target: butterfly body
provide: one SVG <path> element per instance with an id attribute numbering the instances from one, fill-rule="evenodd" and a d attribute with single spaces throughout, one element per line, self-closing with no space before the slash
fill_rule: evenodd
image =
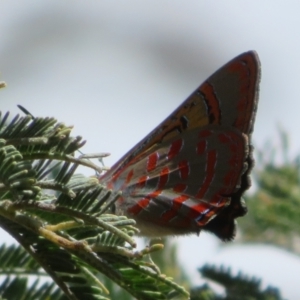
<path id="1" fill-rule="evenodd" d="M 241 197 L 243 193 L 250 185 L 249 174 L 253 165 L 251 139 L 258 99 L 258 87 L 260 70 L 258 58 L 255 52 L 248 52 L 239 56 L 220 69 L 210 77 L 166 119 L 122 158 L 106 173 L 99 180 L 114 190 L 122 191 L 122 196 L 116 204 L 117 213 L 126 215 L 136 220 L 142 235 L 153 236 L 159 236 L 177 234 L 199 233 L 202 229 L 211 231 L 224 240 L 229 240 L 233 238 L 235 231 L 235 218 L 246 214 L 246 208 Z"/>

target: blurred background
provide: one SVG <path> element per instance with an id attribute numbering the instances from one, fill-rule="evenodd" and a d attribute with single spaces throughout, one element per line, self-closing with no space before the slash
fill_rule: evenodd
<path id="1" fill-rule="evenodd" d="M 260 100 L 253 139 L 256 148 L 264 149 L 268 139 L 277 144 L 279 125 L 288 132 L 291 143 L 291 155 L 298 154 L 300 149 L 299 124 L 300 40 L 300 1 L 242 1 L 238 0 L 222 1 L 161 1 L 156 0 L 146 1 L 131 0 L 114 2 L 110 1 L 43 1 L 33 0 L 21 1 L 11 0 L 1 2 L 0 19 L 0 80 L 6 81 L 8 86 L 0 93 L 1 111 L 11 111 L 12 115 L 20 112 L 15 105 L 20 104 L 36 116 L 53 116 L 69 125 L 74 125 L 74 134 L 83 136 L 88 142 L 84 149 L 85 153 L 93 152 L 110 152 L 111 156 L 104 160 L 109 167 L 175 109 L 197 86 L 222 65 L 242 52 L 256 49 L 261 60 L 262 72 Z M 278 248 L 261 243 L 241 244 L 237 242 L 222 244 L 213 236 L 201 232 L 200 237 L 173 238 L 178 243 L 179 259 L 194 283 L 202 282 L 196 269 L 206 263 L 223 264 L 231 267 L 234 272 L 240 270 L 250 275 L 262 277 L 264 286 L 272 284 L 280 288 L 283 296 L 289 299 L 299 299 L 300 260 L 296 255 Z"/>

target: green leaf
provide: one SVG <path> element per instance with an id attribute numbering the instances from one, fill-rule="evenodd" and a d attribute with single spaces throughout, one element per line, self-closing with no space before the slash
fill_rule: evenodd
<path id="1" fill-rule="evenodd" d="M 138 299 L 152 300 L 157 299 L 175 299 L 178 295 L 183 299 L 188 299 L 188 293 L 171 279 L 160 273 L 158 267 L 147 259 L 148 254 L 162 248 L 159 244 L 137 251 L 133 234 L 139 231 L 134 226 L 136 221 L 112 214 L 114 204 L 120 196 L 101 185 L 94 174 L 102 173 L 102 168 L 96 165 L 84 156 L 75 157 L 77 152 L 84 144 L 81 137 L 71 137 L 71 128 L 51 118 L 35 118 L 30 115 L 23 117 L 17 116 L 7 123 L 9 117 L 6 113 L 0 121 L 0 226 L 10 234 L 25 249 L 1 246 L 0 258 L 5 258 L 6 262 L 1 267 L 2 275 L 8 275 L 2 285 L 2 297 L 21 299 L 25 294 L 30 299 L 42 299 L 55 293 L 57 299 L 62 299 L 62 294 L 69 299 L 111 299 L 105 284 L 101 273 Z M 88 177 L 75 173 L 80 165 L 90 168 L 92 177 Z M 40 277 L 50 277 L 54 282 L 39 286 Z M 23 274 L 36 277 L 34 284 L 30 285 Z"/>

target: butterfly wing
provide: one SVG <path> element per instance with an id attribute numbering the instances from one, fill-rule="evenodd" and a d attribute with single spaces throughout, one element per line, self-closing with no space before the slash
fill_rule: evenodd
<path id="1" fill-rule="evenodd" d="M 254 122 L 258 99 L 258 89 L 260 70 L 259 60 L 255 52 L 247 52 L 235 58 L 212 75 L 165 120 L 122 158 L 106 173 L 99 179 L 109 187 L 123 192 L 123 196 L 117 204 L 118 211 L 136 219 L 142 234 L 148 235 L 180 234 L 185 233 L 198 232 L 203 229 L 213 232 L 223 240 L 231 239 L 234 235 L 235 229 L 235 218 L 246 214 L 246 209 L 241 197 L 243 193 L 250 185 L 249 174 L 253 164 L 252 151 L 250 140 Z"/>

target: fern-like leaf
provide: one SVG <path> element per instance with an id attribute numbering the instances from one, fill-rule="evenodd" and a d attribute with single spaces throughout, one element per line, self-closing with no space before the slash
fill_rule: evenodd
<path id="1" fill-rule="evenodd" d="M 29 114 L 24 117 L 17 116 L 8 122 L 9 114 L 4 114 L 0 119 L 0 226 L 10 234 L 26 251 L 26 255 L 18 247 L 9 253 L 6 247 L 2 247 L 1 261 L 6 256 L 7 262 L 1 266 L 3 273 L 16 275 L 13 277 L 9 276 L 2 284 L 2 298 L 9 296 L 17 284 L 29 299 L 39 299 L 55 293 L 60 300 L 59 292 L 69 299 L 109 299 L 109 293 L 100 280 L 99 274 L 102 273 L 138 299 L 150 300 L 159 299 L 172 299 L 178 296 L 183 299 L 188 298 L 188 293 L 169 278 L 159 273 L 158 267 L 143 258 L 150 253 L 161 249 L 163 245 L 157 244 L 136 252 L 136 243 L 133 236 L 138 230 L 134 227 L 135 221 L 112 214 L 112 207 L 120 195 L 108 190 L 100 184 L 95 176 L 87 177 L 75 173 L 79 165 L 91 168 L 91 174 L 102 173 L 102 168 L 94 164 L 85 156 L 76 157 L 74 153 L 84 145 L 81 137 L 74 137 L 70 135 L 72 128 L 51 118 L 34 118 Z M 22 267 L 27 275 L 32 273 L 38 278 L 31 286 L 19 273 Z M 39 287 L 39 277 L 48 274 L 59 289 L 55 289 L 52 282 Z"/>

